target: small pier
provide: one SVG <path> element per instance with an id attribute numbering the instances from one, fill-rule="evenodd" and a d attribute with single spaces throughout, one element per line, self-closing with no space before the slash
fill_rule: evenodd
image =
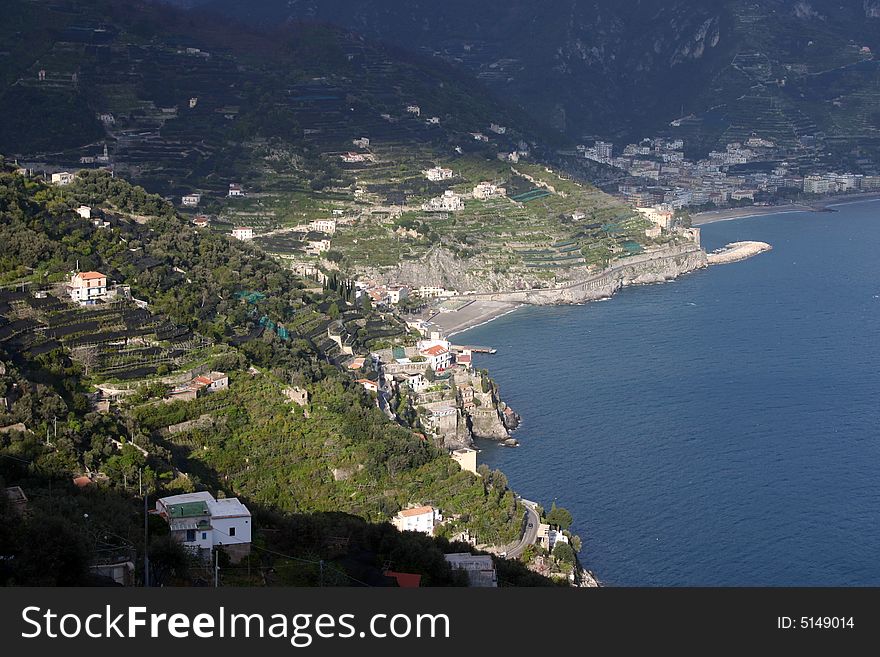
<path id="1" fill-rule="evenodd" d="M 469 351 L 473 353 L 479 353 L 494 354 L 498 351 L 496 349 L 488 346 L 481 346 L 459 345 L 451 345 L 451 350 L 455 352 L 460 352 Z"/>

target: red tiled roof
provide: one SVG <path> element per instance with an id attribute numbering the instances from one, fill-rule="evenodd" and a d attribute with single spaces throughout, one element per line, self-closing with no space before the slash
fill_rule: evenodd
<path id="1" fill-rule="evenodd" d="M 384 574 L 385 576 L 393 578 L 396 580 L 400 588 L 420 588 L 421 574 L 402 573 L 388 570 Z"/>
<path id="2" fill-rule="evenodd" d="M 93 271 L 89 271 L 87 272 L 80 272 L 79 277 L 84 280 L 91 280 L 103 278 L 107 276 L 99 272 Z"/>
<path id="3" fill-rule="evenodd" d="M 440 345 L 436 345 L 422 351 L 422 353 L 431 355 L 432 356 L 437 356 L 446 353 L 448 349 L 446 349 Z"/>
<path id="4" fill-rule="evenodd" d="M 431 513 L 435 510 L 430 506 L 424 506 L 405 510 L 400 512 L 401 517 L 409 517 L 421 515 Z"/>
<path id="5" fill-rule="evenodd" d="M 87 476 L 83 475 L 73 479 L 73 483 L 79 488 L 83 488 L 92 484 L 92 480 Z"/>

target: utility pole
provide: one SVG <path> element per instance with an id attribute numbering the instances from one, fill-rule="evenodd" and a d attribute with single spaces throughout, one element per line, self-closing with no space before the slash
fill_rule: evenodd
<path id="1" fill-rule="evenodd" d="M 54 432 L 54 438 L 57 439 L 57 416 L 53 416 Z"/>
<path id="2" fill-rule="evenodd" d="M 142 469 L 139 469 L 139 485 L 144 502 L 144 587 L 149 587 L 149 567 L 148 548 L 149 544 L 148 521 L 148 496 L 143 485 L 142 473 Z"/>
<path id="3" fill-rule="evenodd" d="M 215 555 L 214 578 L 214 586 L 216 589 L 219 585 L 219 549 L 215 547 Z"/>

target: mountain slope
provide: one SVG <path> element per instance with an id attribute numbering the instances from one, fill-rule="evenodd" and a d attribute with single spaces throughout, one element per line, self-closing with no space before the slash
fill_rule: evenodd
<path id="1" fill-rule="evenodd" d="M 685 133 L 696 150 L 706 151 L 715 145 L 728 128 L 757 115 L 753 126 L 759 131 L 777 122 L 794 135 L 821 132 L 846 139 L 878 133 L 880 118 L 872 108 L 878 99 L 880 72 L 872 54 L 880 49 L 880 9 L 874 0 L 842 4 L 832 0 L 771 0 L 759 3 L 742 0 L 641 0 L 625 3 L 602 0 L 567 0 L 551 3 L 496 0 L 475 5 L 457 0 L 439 4 L 416 0 L 402 6 L 392 0 L 365 0 L 355 3 L 344 0 L 263 0 L 246 4 L 230 0 L 214 0 L 205 6 L 255 22 L 301 20 L 340 24 L 367 35 L 459 63 L 498 90 L 503 90 L 534 115 L 576 136 L 597 135 L 636 139 L 667 128 L 672 120 L 693 114 L 699 126 Z"/>

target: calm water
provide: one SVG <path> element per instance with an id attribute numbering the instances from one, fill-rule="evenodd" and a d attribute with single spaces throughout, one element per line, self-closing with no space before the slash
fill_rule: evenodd
<path id="1" fill-rule="evenodd" d="M 880 585 L 880 260 L 880 202 L 838 206 L 837 213 L 796 213 L 744 219 L 703 227 L 704 244 L 709 250 L 743 238 L 768 241 L 775 250 L 750 260 L 692 273 L 671 284 L 627 289 L 609 301 L 582 306 L 523 309 L 459 336 L 458 342 L 494 345 L 499 354 L 476 359 L 499 381 L 503 397 L 525 417 L 518 450 L 483 442 L 482 460 L 505 471 L 521 495 L 549 506 L 555 498 L 575 515 L 574 531 L 584 538 L 583 561 L 602 580 L 611 585 Z"/>

